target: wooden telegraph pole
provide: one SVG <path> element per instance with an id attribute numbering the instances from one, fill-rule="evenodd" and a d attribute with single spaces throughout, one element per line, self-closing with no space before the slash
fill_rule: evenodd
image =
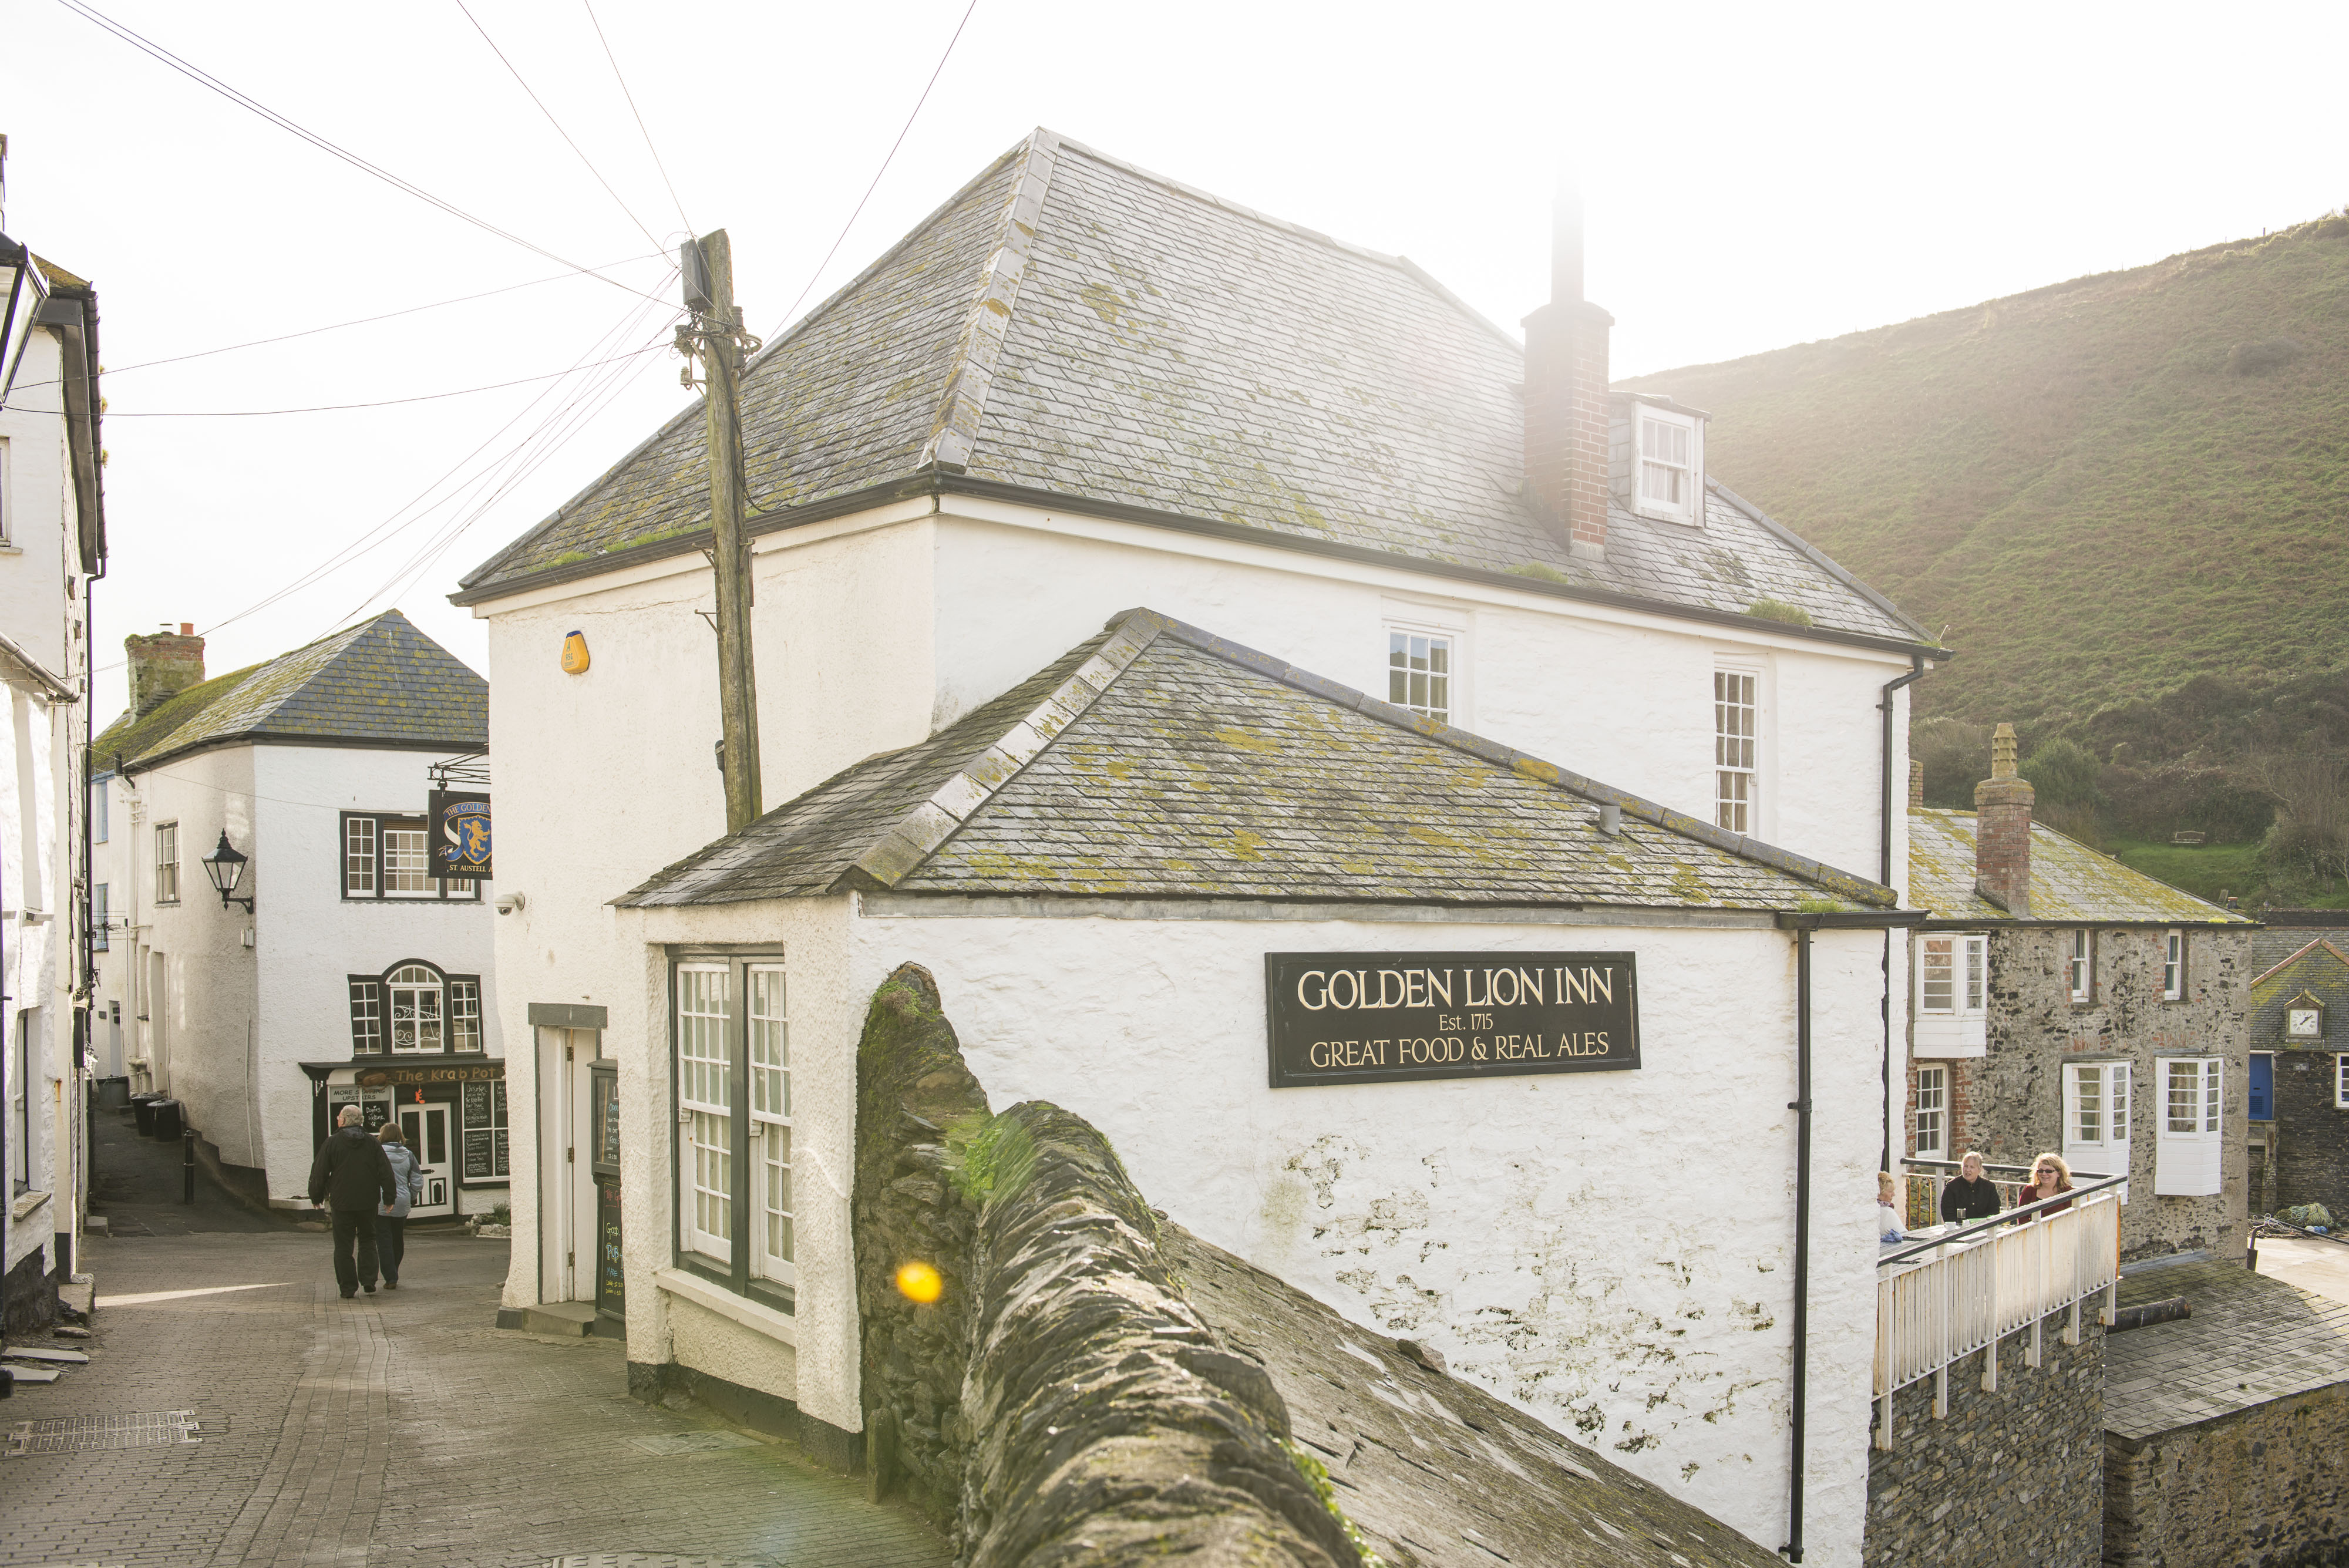
<path id="1" fill-rule="evenodd" d="M 742 360 L 759 344 L 744 331 L 742 312 L 733 302 L 730 239 L 722 228 L 678 248 L 685 302 L 692 319 L 678 327 L 678 348 L 701 365 L 713 543 L 710 554 L 715 582 L 721 728 L 720 758 L 729 833 L 738 831 L 761 815 L 752 643 L 749 614 L 752 600 L 748 546 L 743 532 L 743 472 L 738 390 Z"/>

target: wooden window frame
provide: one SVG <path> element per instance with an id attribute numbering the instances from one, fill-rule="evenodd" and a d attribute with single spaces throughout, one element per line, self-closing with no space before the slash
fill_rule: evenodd
<path id="1" fill-rule="evenodd" d="M 1631 497 L 1634 510 L 1641 516 L 1686 524 L 1702 523 L 1703 501 L 1703 423 L 1696 418 L 1635 402 L 1631 435 Z M 1648 433 L 1651 428 L 1673 429 L 1684 434 L 1687 449 L 1685 464 L 1657 461 L 1655 467 L 1674 469 L 1682 474 L 1686 492 L 1682 503 L 1651 497 L 1647 485 L 1650 462 Z"/>
<path id="2" fill-rule="evenodd" d="M 2185 1002 L 2188 981 L 2188 952 L 2187 933 L 2182 929 L 2171 928 L 2162 932 L 2161 998 L 2164 1002 Z"/>
<path id="3" fill-rule="evenodd" d="M 431 890 L 387 890 L 388 853 L 384 843 L 387 831 L 415 832 L 425 835 L 428 867 L 429 864 L 429 834 L 428 819 L 420 813 L 388 811 L 346 811 L 339 813 L 336 872 L 341 901 L 384 905 L 424 904 L 455 902 L 478 904 L 482 898 L 480 881 L 430 877 Z M 368 843 L 364 889 L 354 891 L 353 826 L 363 825 Z"/>
<path id="4" fill-rule="evenodd" d="M 1920 1064 L 1916 1067 L 1915 1107 L 1912 1118 L 1912 1146 L 1915 1158 L 1921 1159 L 1946 1159 L 1951 1147 L 1951 1073 L 1946 1063 Z M 1936 1138 L 1930 1146 L 1925 1138 L 1929 1115 L 1937 1129 Z M 1929 1081 L 1935 1103 L 1928 1106 Z"/>
<path id="5" fill-rule="evenodd" d="M 174 905 L 180 903 L 179 821 L 174 819 L 155 825 L 155 888 L 154 902 L 158 905 Z M 164 851 L 168 843 L 171 857 L 166 859 Z"/>
<path id="6" fill-rule="evenodd" d="M 449 971 L 428 960 L 403 957 L 377 974 L 346 974 L 353 1057 L 388 1060 L 478 1060 L 486 1057 L 485 1021 L 481 1012 L 481 975 Z M 394 974 L 409 968 L 422 968 L 436 976 L 440 989 L 440 1045 L 437 1050 L 393 1051 L 389 992 Z M 460 1049 L 454 1022 L 454 1003 L 459 995 L 471 996 L 478 1025 L 473 1046 Z"/>
<path id="7" fill-rule="evenodd" d="M 2068 949 L 2064 957 L 2067 993 L 2074 1006 L 2092 1005 L 2095 1000 L 2096 981 L 2095 932 L 2090 928 L 2075 928 L 2067 935 Z"/>
<path id="8" fill-rule="evenodd" d="M 750 971 L 778 971 L 789 997 L 786 953 L 772 948 L 745 949 L 676 948 L 669 951 L 668 1034 L 671 1124 L 678 1130 L 670 1158 L 672 1256 L 675 1266 L 788 1314 L 796 1309 L 796 1246 L 793 1235 L 794 1262 L 772 1258 L 752 1229 L 767 1217 L 765 1134 L 755 1127 L 792 1128 L 788 1097 L 788 1006 L 777 1022 L 785 1026 L 782 1071 L 786 1087 L 782 1111 L 754 1115 L 749 1031 Z M 726 1077 L 728 1232 L 723 1258 L 698 1242 L 717 1236 L 688 1219 L 688 1161 L 696 1149 L 689 1117 L 714 1115 L 712 1100 L 688 1101 L 683 1091 L 682 973 L 722 971 L 727 976 L 723 1025 L 723 1068 Z"/>
<path id="9" fill-rule="evenodd" d="M 2156 1191 L 2158 1196 L 2215 1197 L 2223 1190 L 2222 1155 L 2224 1133 L 2223 1099 L 2224 1059 L 2214 1055 L 2167 1055 L 2157 1057 L 2157 1103 L 2155 1107 Z M 2183 1068 L 2190 1081 L 2184 1104 L 2190 1128 L 2178 1129 L 2177 1082 Z"/>
<path id="10" fill-rule="evenodd" d="M 1458 629 L 1391 618 L 1382 625 L 1387 643 L 1385 696 L 1390 704 L 1446 724 L 1457 724 L 1461 714 L 1461 659 L 1464 639 Z M 1414 671 L 1410 666 L 1413 639 L 1423 639 L 1427 645 L 1427 668 Z M 1411 683 L 1414 678 L 1425 681 L 1423 701 L 1413 701 Z M 1444 667 L 1440 672 L 1434 669 L 1435 655 L 1440 647 Z M 1406 661 L 1399 667 L 1395 661 L 1399 651 Z M 1442 688 L 1440 701 L 1436 700 L 1439 682 Z"/>
<path id="11" fill-rule="evenodd" d="M 1758 667 L 1730 661 L 1716 661 L 1713 671 L 1715 725 L 1715 825 L 1724 831 L 1757 837 L 1761 836 L 1762 793 L 1760 785 L 1764 739 L 1763 735 L 1763 670 Z M 1738 735 L 1726 721 L 1733 710 L 1749 717 L 1747 732 Z M 1735 680 L 1746 683 L 1743 696 L 1728 684 Z M 1739 781 L 1740 788 L 1733 790 L 1732 780 Z"/>

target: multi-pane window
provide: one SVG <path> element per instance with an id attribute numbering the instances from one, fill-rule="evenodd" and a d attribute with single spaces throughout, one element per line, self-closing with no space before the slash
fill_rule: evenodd
<path id="1" fill-rule="evenodd" d="M 179 900 L 178 824 L 173 822 L 157 825 L 156 835 L 155 902 L 171 903 Z"/>
<path id="2" fill-rule="evenodd" d="M 451 977 L 448 984 L 448 1008 L 451 1048 L 458 1052 L 480 1052 L 482 1048 L 480 985 L 479 981 Z"/>
<path id="3" fill-rule="evenodd" d="M 1449 723 L 1453 708 L 1454 639 L 1439 633 L 1389 628 L 1389 702 Z"/>
<path id="4" fill-rule="evenodd" d="M 462 1052 L 481 1053 L 484 1046 L 481 1004 L 481 981 L 477 975 L 448 975 L 426 962 L 406 962 L 381 975 L 347 975 L 354 1054 L 366 1055 L 390 1053 L 406 1055 Z"/>
<path id="5" fill-rule="evenodd" d="M 724 955 L 679 961 L 673 973 L 678 1130 L 678 1244 L 682 1261 L 706 1275 L 719 1275 L 738 1293 L 792 1288 L 795 1282 L 795 1153 L 785 967 L 772 956 Z"/>
<path id="6" fill-rule="evenodd" d="M 90 784 L 88 793 L 88 823 L 93 843 L 109 843 L 110 830 L 109 780 L 101 779 Z"/>
<path id="7" fill-rule="evenodd" d="M 2163 933 L 2162 997 L 2166 1001 L 2182 1000 L 2184 995 L 2185 932 L 2173 929 Z"/>
<path id="8" fill-rule="evenodd" d="M 2064 1135 L 2066 1158 L 2083 1170 L 2102 1174 L 2126 1174 L 2130 1133 L 2129 1094 L 2131 1068 L 2127 1063 L 2108 1062 L 2067 1067 L 2065 1121 Z"/>
<path id="9" fill-rule="evenodd" d="M 93 886 L 91 902 L 91 948 L 97 951 L 110 951 L 109 885 L 101 883 Z"/>
<path id="10" fill-rule="evenodd" d="M 2159 1060 L 2161 1099 L 2157 1131 L 2156 1194 L 2167 1196 L 2209 1196 L 2220 1191 L 2222 1060 L 2216 1057 L 2173 1057 Z"/>
<path id="11" fill-rule="evenodd" d="M 750 1140 L 756 1191 L 752 1258 L 754 1273 L 788 1283 L 794 1280 L 793 1218 L 790 1064 L 784 974 L 778 965 L 753 965 L 747 968 L 748 1011 L 745 1029 L 749 1064 Z"/>
<path id="12" fill-rule="evenodd" d="M 467 1082 L 461 1086 L 460 1139 L 462 1179 L 468 1181 L 492 1180 L 510 1176 L 508 1140 L 506 1086 L 502 1079 L 485 1082 Z"/>
<path id="13" fill-rule="evenodd" d="M 393 1054 L 441 1053 L 447 1044 L 444 1030 L 444 989 L 439 973 L 423 965 L 405 965 L 385 977 Z"/>
<path id="14" fill-rule="evenodd" d="M 1982 934 L 1940 933 L 1924 936 L 1919 945 L 1919 1006 L 1921 1012 L 1939 1014 L 1976 1014 L 1985 1011 L 1987 936 Z"/>
<path id="15" fill-rule="evenodd" d="M 2349 1109 L 2349 1054 L 2336 1054 L 2336 1108 Z"/>
<path id="16" fill-rule="evenodd" d="M 2075 1003 L 2085 1003 L 2092 999 L 2094 981 L 2093 933 L 2085 928 L 2067 932 L 2065 961 L 2067 984 L 2070 1000 Z"/>
<path id="17" fill-rule="evenodd" d="M 1695 423 L 1643 408 L 1640 412 L 1639 495 L 1641 511 L 1687 520 L 1694 518 L 1697 487 Z"/>
<path id="18" fill-rule="evenodd" d="M 1756 831 L 1758 723 L 1757 677 L 1751 672 L 1724 670 L 1714 671 L 1714 694 L 1716 741 L 1716 823 L 1723 829 L 1744 835 Z"/>
<path id="19" fill-rule="evenodd" d="M 423 816 L 346 813 L 342 818 L 342 888 L 345 899 L 388 900 L 479 899 L 478 884 L 471 880 L 441 878 L 432 874 L 428 826 Z"/>
<path id="20" fill-rule="evenodd" d="M 1915 1125 L 1915 1156 L 1920 1158 L 1946 1158 L 1949 1143 L 1949 1101 L 1948 1069 L 1943 1066 L 1920 1066 L 1917 1070 Z"/>
<path id="21" fill-rule="evenodd" d="M 680 1127 L 678 1186 L 680 1203 L 679 1231 L 684 1249 L 726 1264 L 733 1259 L 732 1039 L 729 1004 L 732 965 L 681 964 L 677 972 L 677 1080 Z"/>

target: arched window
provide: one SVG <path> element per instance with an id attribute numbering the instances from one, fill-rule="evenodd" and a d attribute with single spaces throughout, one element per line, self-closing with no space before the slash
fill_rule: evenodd
<path id="1" fill-rule="evenodd" d="M 425 965 L 410 964 L 397 968 L 385 978 L 388 995 L 392 1050 L 394 1054 L 440 1053 L 446 1050 L 444 986 L 440 974 Z"/>
<path id="2" fill-rule="evenodd" d="M 348 976 L 354 1055 L 476 1054 L 484 1051 L 481 981 L 477 975 L 449 974 L 423 961 L 402 961 L 380 975 Z"/>

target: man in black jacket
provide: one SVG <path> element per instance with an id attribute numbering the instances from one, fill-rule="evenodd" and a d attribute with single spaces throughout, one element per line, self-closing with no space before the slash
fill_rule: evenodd
<path id="1" fill-rule="evenodd" d="M 308 1190 L 314 1206 L 331 1206 L 335 1270 L 342 1298 L 352 1299 L 362 1286 L 369 1296 L 377 1293 L 378 1265 L 376 1217 L 378 1204 L 397 1201 L 396 1179 L 379 1142 L 364 1129 L 362 1108 L 354 1105 L 342 1107 L 336 1129 L 322 1146 L 315 1160 Z"/>

